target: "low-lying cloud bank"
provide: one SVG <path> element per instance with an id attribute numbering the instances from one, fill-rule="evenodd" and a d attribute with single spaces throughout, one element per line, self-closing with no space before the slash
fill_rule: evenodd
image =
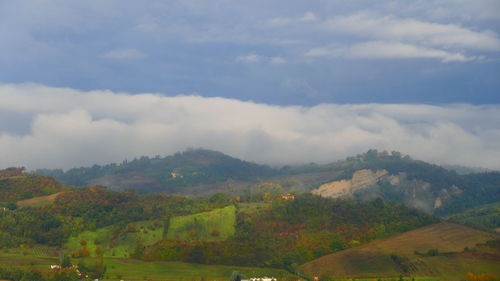
<path id="1" fill-rule="evenodd" d="M 360 153 L 372 148 L 400 151 L 415 158 L 437 163 L 457 164 L 500 169 L 500 105 L 477 106 L 464 104 L 438 105 L 380 104 L 356 104 L 352 105 L 322 104 L 311 107 L 295 106 L 284 107 L 222 98 L 209 98 L 192 95 L 170 97 L 157 94 L 142 94 L 134 95 L 104 91 L 84 92 L 72 89 L 48 87 L 35 84 L 0 84 L 0 115 L 3 119 L 0 123 L 0 168 L 10 166 L 25 166 L 29 168 L 66 168 L 122 161 L 144 155 L 166 155 L 192 147 L 201 147 L 217 150 L 242 159 L 271 164 L 319 162 L 329 162 Z"/>

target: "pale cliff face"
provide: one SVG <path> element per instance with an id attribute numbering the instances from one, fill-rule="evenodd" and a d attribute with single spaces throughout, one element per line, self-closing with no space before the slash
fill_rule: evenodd
<path id="1" fill-rule="evenodd" d="M 397 201 L 420 210 L 431 213 L 436 209 L 442 207 L 445 202 L 455 195 L 459 195 L 462 191 L 458 186 L 452 186 L 447 189 L 443 189 L 437 192 L 432 191 L 431 184 L 420 180 L 408 180 L 405 174 L 391 175 L 385 170 L 379 170 L 375 172 L 368 169 L 363 169 L 353 173 L 351 179 L 347 179 L 325 183 L 318 188 L 311 191 L 314 194 L 329 198 L 354 197 L 354 196 L 366 199 L 385 198 L 384 193 L 388 185 L 393 187 L 390 192 L 398 196 Z M 361 196 L 359 192 L 364 192 Z"/>
<path id="2" fill-rule="evenodd" d="M 352 196 L 355 191 L 368 188 L 378 183 L 379 180 L 384 176 L 388 174 L 387 170 L 382 170 L 375 172 L 375 173 L 368 169 L 362 169 L 364 170 L 359 170 L 354 173 L 351 179 L 347 180 L 343 180 L 337 181 L 332 182 L 321 185 L 318 189 L 313 190 L 312 193 L 326 197 L 335 198 L 347 196 Z"/>

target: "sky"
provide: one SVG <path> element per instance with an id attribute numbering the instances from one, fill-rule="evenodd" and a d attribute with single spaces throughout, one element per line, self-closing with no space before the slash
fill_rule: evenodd
<path id="1" fill-rule="evenodd" d="M 166 155 L 194 147 L 213 149 L 248 160 L 275 165 L 314 162 L 325 163 L 361 153 L 371 148 L 400 151 L 415 158 L 440 164 L 455 164 L 500 169 L 500 11 L 500 0 L 428 0 L 424 1 L 366 0 L 277 0 L 273 1 L 183 0 L 155 1 L 103 0 L 74 1 L 52 0 L 0 0 L 0 167 L 23 166 L 30 168 L 67 168 L 115 162 L 142 156 Z"/>

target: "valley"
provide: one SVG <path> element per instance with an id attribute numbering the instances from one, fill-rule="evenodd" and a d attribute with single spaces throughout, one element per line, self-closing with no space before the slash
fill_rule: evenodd
<path id="1" fill-rule="evenodd" d="M 398 155 L 372 151 L 330 164 L 273 168 L 245 162 L 215 152 L 195 150 L 163 158 L 136 160 L 118 165 L 78 169 L 64 173 L 46 170 L 5 174 L 0 179 L 0 277 L 9 280 L 31 280 L 30 274 L 48 281 L 83 279 L 68 268 L 60 271 L 50 270 L 51 265 L 74 265 L 91 278 L 103 280 L 226 280 L 239 275 L 243 278 L 273 276 L 280 280 L 313 280 L 326 281 L 353 278 L 357 280 L 461 280 L 485 274 L 482 278 L 498 278 L 500 260 L 498 211 L 500 174 L 496 172 L 461 175 L 441 167 Z M 109 187 L 102 186 L 102 179 L 114 177 L 114 184 Z M 143 178 L 148 178 L 149 187 L 144 186 Z M 62 184 L 50 175 L 66 181 Z"/>

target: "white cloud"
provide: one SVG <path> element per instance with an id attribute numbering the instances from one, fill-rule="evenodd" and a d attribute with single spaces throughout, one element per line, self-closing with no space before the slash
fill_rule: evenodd
<path id="1" fill-rule="evenodd" d="M 127 59 L 141 59 L 147 56 L 143 53 L 135 49 L 113 49 L 103 55 L 104 58 L 109 59 L 114 59 L 118 60 Z"/>
<path id="2" fill-rule="evenodd" d="M 250 54 L 239 56 L 236 59 L 237 62 L 252 63 L 257 63 L 261 61 L 262 60 L 262 56 L 258 55 L 254 53 L 250 53 Z"/>
<path id="3" fill-rule="evenodd" d="M 245 63 L 258 63 L 263 62 L 273 64 L 283 64 L 287 62 L 286 59 L 280 56 L 271 57 L 255 54 L 257 53 L 250 53 L 248 54 L 239 56 L 234 59 L 238 62 Z"/>
<path id="4" fill-rule="evenodd" d="M 433 46 L 448 49 L 455 49 L 459 48 L 477 50 L 500 51 L 500 40 L 495 32 L 489 30 L 477 31 L 471 30 L 455 24 L 443 24 L 423 21 L 410 18 L 400 18 L 393 16 L 380 16 L 372 13 L 364 12 L 359 13 L 347 16 L 339 16 L 328 20 L 323 23 L 323 27 L 329 30 L 342 33 L 346 33 L 371 38 L 378 40 L 384 40 L 410 42 L 424 46 Z"/>
<path id="5" fill-rule="evenodd" d="M 374 148 L 400 151 L 416 158 L 433 162 L 479 166 L 500 169 L 500 106 L 446 105 L 440 106 L 397 104 L 365 104 L 349 105 L 323 104 L 311 107 L 295 106 L 275 106 L 222 98 L 207 98 L 196 96 L 182 96 L 168 97 L 155 94 L 144 94 L 132 95 L 107 91 L 94 91 L 86 92 L 70 89 L 46 87 L 34 84 L 0 85 L 0 112 L 13 112 L 17 116 L 31 116 L 30 132 L 24 134 L 0 128 L 0 167 L 24 165 L 30 168 L 49 167 L 70 167 L 120 161 L 143 155 L 166 155 L 191 147 L 202 147 L 218 150 L 243 159 L 266 163 L 329 162 Z M 12 125 L 25 119 L 13 118 Z"/>
<path id="6" fill-rule="evenodd" d="M 317 20 L 318 18 L 314 12 L 308 11 L 299 19 L 299 21 L 304 22 L 312 22 Z"/>
<path id="7" fill-rule="evenodd" d="M 307 11 L 304 15 L 297 17 L 279 17 L 273 18 L 269 20 L 269 24 L 273 26 L 282 26 L 291 24 L 302 23 L 308 23 L 317 21 L 318 19 L 317 15 L 313 12 L 311 11 Z"/>
<path id="8" fill-rule="evenodd" d="M 275 57 L 270 58 L 270 63 L 273 64 L 282 64 L 286 63 L 286 60 L 283 58 L 279 56 Z"/>
<path id="9" fill-rule="evenodd" d="M 436 49 L 421 47 L 413 45 L 396 42 L 372 41 L 371 42 L 359 43 L 349 46 L 345 46 L 334 44 L 328 46 L 313 48 L 306 53 L 306 56 L 313 57 L 337 57 L 358 58 L 377 59 L 426 58 L 439 59 L 444 62 L 450 62 L 454 61 L 461 62 L 469 61 L 478 58 L 474 57 L 466 57 L 465 55 L 458 53 L 452 53 L 447 51 Z"/>

